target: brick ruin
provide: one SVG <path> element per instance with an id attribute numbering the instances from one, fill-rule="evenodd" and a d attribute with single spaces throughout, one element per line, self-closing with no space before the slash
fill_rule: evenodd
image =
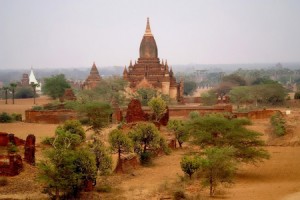
<path id="1" fill-rule="evenodd" d="M 141 103 L 138 99 L 132 99 L 128 105 L 126 116 L 126 122 L 129 123 L 140 121 L 147 121 L 149 116 L 143 111 Z"/>
<path id="2" fill-rule="evenodd" d="M 35 165 L 35 136 L 31 134 L 27 136 L 26 141 L 14 136 L 14 134 L 11 134 L 0 132 L 0 146 L 5 147 L 3 148 L 8 148 L 8 146 L 12 144 L 18 146 L 23 146 L 24 144 L 24 161 L 32 165 Z M 6 155 L 0 155 L 0 176 L 14 176 L 19 174 L 23 169 L 23 163 L 21 155 L 17 153 L 10 153 L 8 151 Z"/>

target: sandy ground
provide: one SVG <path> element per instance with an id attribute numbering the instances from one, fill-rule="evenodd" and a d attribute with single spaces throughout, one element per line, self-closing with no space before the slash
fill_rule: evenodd
<path id="1" fill-rule="evenodd" d="M 263 163 L 259 163 L 257 166 L 249 165 L 241 165 L 234 184 L 229 187 L 224 187 L 220 188 L 219 195 L 215 198 L 220 199 L 237 200 L 293 200 L 300 199 L 300 126 L 299 122 L 300 116 L 300 109 L 291 109 L 293 114 L 286 116 L 288 123 L 289 133 L 282 138 L 276 138 L 269 134 L 270 130 L 269 120 L 255 120 L 249 128 L 263 133 L 263 139 L 268 143 L 267 150 L 271 153 L 271 158 Z M 140 167 L 130 173 L 122 175 L 114 175 L 107 177 L 113 181 L 113 188 L 118 188 L 117 192 L 108 193 L 106 194 L 102 193 L 96 198 L 107 199 L 152 199 L 171 198 L 170 194 L 166 193 L 178 184 L 183 174 L 180 168 L 180 159 L 188 150 L 174 150 L 170 156 L 162 156 L 155 159 L 152 167 Z M 8 186 L 0 187 L 0 199 L 41 199 L 46 197 L 40 193 L 41 187 L 35 180 L 37 171 L 35 167 L 25 165 L 25 170 L 19 176 L 13 177 L 8 177 L 9 182 Z M 21 138 L 25 138 L 28 133 L 34 133 L 37 137 L 37 144 L 43 137 L 52 136 L 57 125 L 49 124 L 32 124 L 20 122 L 18 123 L 4 124 L 0 124 L 0 132 L 10 132 Z M 10 113 L 17 112 L 24 112 L 25 109 L 31 107 L 33 102 L 27 101 L 16 100 L 16 105 L 6 105 L 0 99 L 0 112 L 5 111 Z M 193 199 L 209 199 L 207 189 L 203 189 L 200 185 L 191 186 L 185 191 L 188 193 L 199 193 L 199 196 Z M 36 101 L 45 103 L 50 101 L 44 97 Z M 39 154 L 41 150 L 38 144 L 38 150 Z"/>

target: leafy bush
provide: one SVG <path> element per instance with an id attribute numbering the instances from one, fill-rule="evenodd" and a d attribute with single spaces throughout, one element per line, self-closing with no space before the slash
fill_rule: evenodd
<path id="1" fill-rule="evenodd" d="M 2 112 L 0 115 L 0 123 L 9 123 L 13 121 L 12 117 L 7 113 L 6 112 Z"/>
<path id="2" fill-rule="evenodd" d="M 0 187 L 2 187 L 8 185 L 8 181 L 6 177 L 0 177 Z"/>
<path id="3" fill-rule="evenodd" d="M 39 111 L 45 109 L 41 106 L 34 106 L 33 105 L 32 110 L 37 111 Z"/>
<path id="4" fill-rule="evenodd" d="M 54 138 L 52 137 L 45 137 L 42 141 L 41 143 L 47 145 L 52 145 L 54 140 Z"/>
<path id="5" fill-rule="evenodd" d="M 282 136 L 286 134 L 286 121 L 283 117 L 278 111 L 277 113 L 272 116 L 270 120 L 273 130 L 273 133 L 277 136 Z"/>
<path id="6" fill-rule="evenodd" d="M 142 154 L 141 152 L 140 159 L 142 165 L 146 165 L 151 164 L 151 160 L 152 154 L 151 152 L 143 152 Z"/>
<path id="7" fill-rule="evenodd" d="M 67 131 L 73 134 L 79 135 L 81 137 L 82 141 L 84 141 L 86 137 L 86 135 L 81 123 L 79 122 L 81 121 L 75 120 L 68 120 L 66 121 L 65 121 L 62 127 L 63 130 L 66 131 Z"/>
<path id="8" fill-rule="evenodd" d="M 30 87 L 19 87 L 21 88 L 17 88 L 15 95 L 15 98 L 20 99 L 29 98 L 33 98 L 34 96 L 33 89 Z"/>
<path id="9" fill-rule="evenodd" d="M 46 110 L 55 110 L 64 108 L 64 104 L 57 102 L 52 102 L 54 103 L 49 103 L 43 106 L 45 107 L 42 107 Z"/>
<path id="10" fill-rule="evenodd" d="M 197 157 L 184 156 L 181 161 L 180 164 L 183 171 L 184 172 L 188 175 L 189 175 L 189 176 L 191 180 L 192 175 L 199 169 L 201 164 L 201 160 Z"/>
<path id="11" fill-rule="evenodd" d="M 200 117 L 199 112 L 195 111 L 193 111 L 189 113 L 189 119 L 194 119 Z"/>
<path id="12" fill-rule="evenodd" d="M 22 114 L 13 113 L 11 116 L 13 121 L 22 121 Z"/>

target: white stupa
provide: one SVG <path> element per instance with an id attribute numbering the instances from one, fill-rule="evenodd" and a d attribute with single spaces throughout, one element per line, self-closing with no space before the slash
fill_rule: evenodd
<path id="1" fill-rule="evenodd" d="M 41 83 L 36 80 L 38 79 L 36 79 L 34 74 L 33 71 L 32 66 L 31 69 L 29 77 L 29 84 L 34 83 L 39 85 L 36 87 L 36 91 L 37 93 L 41 93 Z"/>

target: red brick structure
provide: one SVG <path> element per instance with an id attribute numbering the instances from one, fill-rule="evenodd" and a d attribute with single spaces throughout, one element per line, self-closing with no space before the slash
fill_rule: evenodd
<path id="1" fill-rule="evenodd" d="M 0 176 L 14 176 L 19 174 L 23 169 L 23 165 L 21 156 L 17 154 L 10 154 L 8 155 L 0 155 Z"/>
<path id="2" fill-rule="evenodd" d="M 63 99 L 64 102 L 66 100 L 71 101 L 76 101 L 76 97 L 72 89 L 70 88 L 66 88 L 64 92 Z"/>
<path id="3" fill-rule="evenodd" d="M 34 135 L 33 134 L 29 134 L 31 135 L 28 135 L 26 139 L 25 146 L 24 159 L 28 164 L 35 165 L 35 143 L 36 139 Z"/>
<path id="4" fill-rule="evenodd" d="M 101 81 L 101 77 L 97 68 L 95 64 L 94 62 L 91 69 L 89 75 L 83 84 L 83 89 L 92 89 L 96 87 L 99 83 Z"/>
<path id="5" fill-rule="evenodd" d="M 158 51 L 157 47 L 156 42 L 151 32 L 149 18 L 147 20 L 146 30 L 140 45 L 139 54 L 140 52 L 140 56 L 137 63 L 136 61 L 133 65 L 131 60 L 128 68 L 125 66 L 123 74 L 123 78 L 129 81 L 131 91 L 134 92 L 140 88 L 153 88 L 159 91 L 163 94 L 169 95 L 171 99 L 178 101 L 182 100 L 183 92 L 183 81 L 177 83 L 171 67 L 169 67 L 167 61 L 161 61 L 158 57 Z"/>
<path id="6" fill-rule="evenodd" d="M 26 73 L 25 72 L 22 76 L 21 82 L 21 86 L 29 86 L 29 75 Z"/>
<path id="7" fill-rule="evenodd" d="M 243 113 L 232 113 L 238 117 L 246 117 L 250 119 L 264 119 L 269 118 L 273 115 L 277 113 L 280 113 L 282 115 L 281 111 L 277 110 L 259 110 L 255 111 L 251 111 Z"/>
<path id="8" fill-rule="evenodd" d="M 7 146 L 10 142 L 15 145 L 17 146 L 24 145 L 25 143 L 25 141 L 19 138 L 14 136 L 14 134 L 10 134 L 2 132 L 0 132 L 0 146 Z"/>
<path id="9" fill-rule="evenodd" d="M 140 121 L 147 121 L 147 116 L 142 109 L 142 106 L 139 100 L 135 99 L 132 99 L 130 103 L 128 105 L 126 117 L 126 122 L 129 123 Z"/>
<path id="10" fill-rule="evenodd" d="M 57 124 L 62 123 L 67 120 L 74 119 L 78 119 L 77 112 L 76 112 L 72 110 L 43 110 L 39 111 L 31 110 L 26 110 L 25 113 L 25 122 L 30 123 L 38 123 L 53 124 Z"/>

